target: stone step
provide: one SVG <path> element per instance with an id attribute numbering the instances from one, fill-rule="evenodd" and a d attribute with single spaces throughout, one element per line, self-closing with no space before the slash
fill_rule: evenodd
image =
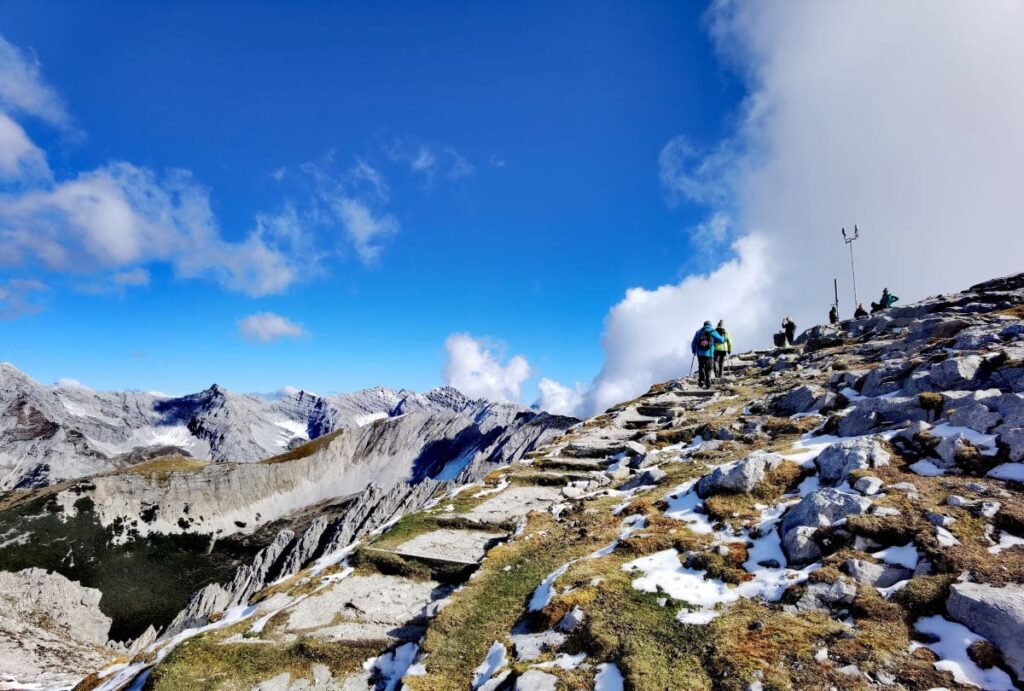
<path id="1" fill-rule="evenodd" d="M 562 499 L 560 488 L 548 486 L 532 485 L 528 486 L 513 486 L 487 500 L 465 513 L 457 516 L 477 523 L 498 525 L 522 519 L 532 511 L 546 511 L 556 502 Z"/>
<path id="2" fill-rule="evenodd" d="M 389 550 L 385 550 L 402 557 L 425 559 L 464 565 L 477 564 L 490 548 L 507 537 L 507 533 L 464 529 L 440 528 L 414 537 Z"/>

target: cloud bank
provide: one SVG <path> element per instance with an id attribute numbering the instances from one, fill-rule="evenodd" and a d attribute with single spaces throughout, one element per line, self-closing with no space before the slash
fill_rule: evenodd
<path id="1" fill-rule="evenodd" d="M 1024 197 L 1019 190 L 1024 152 L 1024 70 L 1020 70 L 1019 36 L 1024 32 L 1024 3 L 930 3 L 926 12 L 913 3 L 851 3 L 775 0 L 762 2 L 716 1 L 707 14 L 709 33 L 722 60 L 741 75 L 747 90 L 734 133 L 724 141 L 699 147 L 684 136 L 671 139 L 662 151 L 657 164 L 670 204 L 688 203 L 706 211 L 708 220 L 693 231 L 731 244 L 733 256 L 716 269 L 658 289 L 634 288 L 607 315 L 603 340 L 606 361 L 577 412 L 590 414 L 642 392 L 652 383 L 687 374 L 690 336 L 704 319 L 725 318 L 741 349 L 766 344 L 782 316 L 791 313 L 801 328 L 824 321 L 830 303 L 833 276 L 840 280 L 841 313 L 848 318 L 854 309 L 848 254 L 839 230 L 858 222 L 863 236 L 856 244 L 859 298 L 867 303 L 888 286 L 905 301 L 964 287 L 987 277 L 1019 271 L 1024 242 Z"/>
<path id="2" fill-rule="evenodd" d="M 445 343 L 447 358 L 442 371 L 444 382 L 472 398 L 516 401 L 520 400 L 522 384 L 532 375 L 532 369 L 526 359 L 518 354 L 505 361 L 499 345 L 462 333 L 449 335 Z"/>

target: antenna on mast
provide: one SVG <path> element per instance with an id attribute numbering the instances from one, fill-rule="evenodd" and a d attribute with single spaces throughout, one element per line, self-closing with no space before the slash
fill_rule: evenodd
<path id="1" fill-rule="evenodd" d="M 853 242 L 859 238 L 859 228 L 855 223 L 853 234 L 848 236 L 844 227 L 842 230 L 842 234 L 845 244 L 849 247 L 851 264 L 851 269 L 853 284 L 854 299 L 855 305 L 860 305 L 857 293 L 855 265 L 853 246 Z"/>

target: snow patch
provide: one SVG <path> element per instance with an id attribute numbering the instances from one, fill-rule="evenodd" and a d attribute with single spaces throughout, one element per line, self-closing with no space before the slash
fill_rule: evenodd
<path id="1" fill-rule="evenodd" d="M 615 663 L 604 663 L 598 666 L 598 671 L 595 677 L 594 691 L 624 691 L 624 679 L 619 669 Z"/>
<path id="2" fill-rule="evenodd" d="M 985 639 L 961 624 L 953 622 L 939 615 L 920 618 L 915 624 L 916 630 L 939 638 L 935 643 L 911 643 L 911 651 L 922 646 L 932 650 L 941 659 L 933 664 L 937 670 L 950 672 L 958 683 L 975 686 L 991 691 L 1012 691 L 1014 686 L 1009 676 L 1003 671 L 996 667 L 984 670 L 971 660 L 967 652 L 969 646 L 974 642 Z"/>

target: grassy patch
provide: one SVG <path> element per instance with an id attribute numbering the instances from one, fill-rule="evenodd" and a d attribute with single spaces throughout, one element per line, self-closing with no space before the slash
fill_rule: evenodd
<path id="1" fill-rule="evenodd" d="M 286 452 L 261 461 L 263 463 L 271 464 L 288 462 L 301 459 L 306 458 L 327 447 L 332 442 L 342 436 L 347 431 L 344 429 L 340 429 L 317 438 L 313 440 Z"/>
<path id="2" fill-rule="evenodd" d="M 549 574 L 567 561 L 587 554 L 613 541 L 620 519 L 603 512 L 581 512 L 574 528 L 558 523 L 551 515 L 535 513 L 530 517 L 522 537 L 493 549 L 488 553 L 486 567 L 453 596 L 452 601 L 428 627 L 422 648 L 429 654 L 426 676 L 409 678 L 405 683 L 415 691 L 468 688 L 473 670 L 481 663 L 493 641 L 504 640 L 539 583 Z"/>
<path id="3" fill-rule="evenodd" d="M 209 462 L 185 456 L 174 455 L 159 458 L 144 462 L 121 469 L 118 473 L 149 475 L 164 475 L 175 472 L 198 472 L 210 465 Z"/>
<path id="4" fill-rule="evenodd" d="M 336 677 L 359 671 L 364 660 L 383 651 L 388 646 L 386 641 L 346 642 L 331 642 L 310 638 L 303 638 L 287 645 L 238 643 L 222 645 L 220 636 L 209 634 L 187 640 L 180 645 L 152 672 L 147 688 L 159 691 L 193 691 L 198 690 L 219 691 L 249 689 L 255 684 L 284 672 L 290 673 L 293 681 L 300 678 L 310 678 L 312 665 L 318 663 L 327 666 Z"/>

